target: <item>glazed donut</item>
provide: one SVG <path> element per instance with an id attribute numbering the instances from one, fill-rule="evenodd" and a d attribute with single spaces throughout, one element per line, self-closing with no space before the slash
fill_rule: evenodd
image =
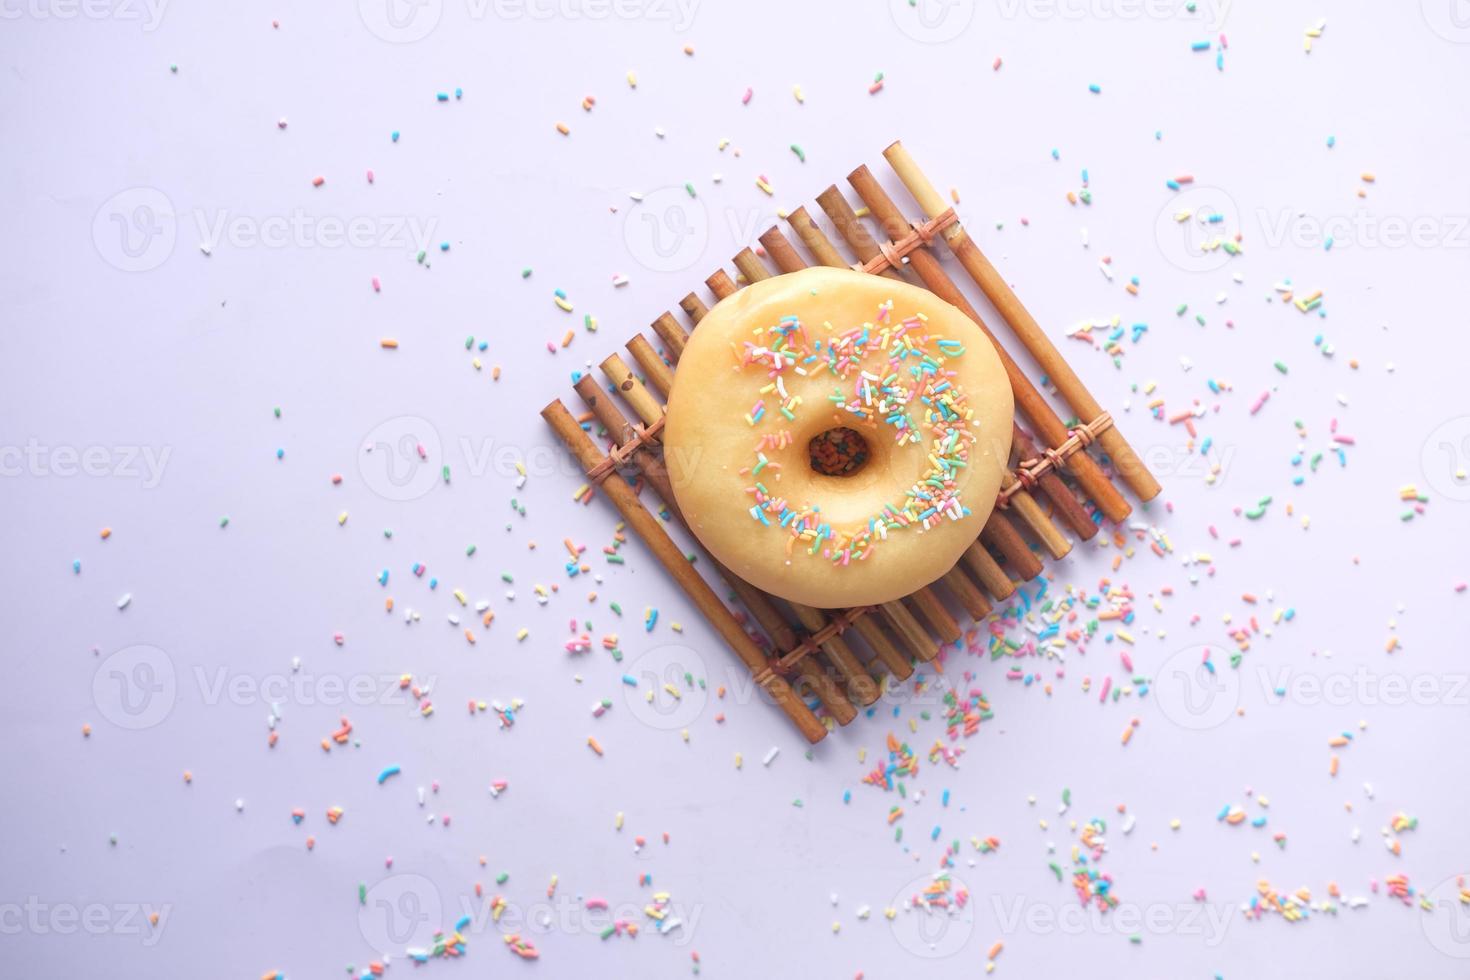
<path id="1" fill-rule="evenodd" d="M 668 402 L 662 443 L 675 497 L 689 527 L 711 554 L 743 580 L 769 593 L 822 609 L 877 604 L 910 594 L 947 573 L 977 536 L 994 505 L 1010 450 L 1014 401 L 1003 367 L 987 336 L 959 310 L 926 290 L 895 280 L 842 269 L 813 268 L 756 283 L 721 301 L 702 319 L 682 354 Z"/>

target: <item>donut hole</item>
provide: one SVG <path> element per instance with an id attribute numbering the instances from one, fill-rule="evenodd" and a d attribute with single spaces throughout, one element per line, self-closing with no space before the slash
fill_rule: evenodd
<path id="1" fill-rule="evenodd" d="M 835 426 L 813 436 L 808 443 L 808 455 L 811 470 L 822 476 L 840 478 L 851 477 L 863 469 L 871 458 L 871 449 L 865 437 L 854 429 L 844 426 Z"/>

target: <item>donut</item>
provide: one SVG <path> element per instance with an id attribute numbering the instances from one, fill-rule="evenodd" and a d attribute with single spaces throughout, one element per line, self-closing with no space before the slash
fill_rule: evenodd
<path id="1" fill-rule="evenodd" d="M 743 580 L 771 594 L 821 609 L 877 604 L 909 595 L 947 573 L 977 536 L 994 505 L 1010 451 L 1014 399 L 993 345 L 973 321 L 932 293 L 897 280 L 836 268 L 813 268 L 752 284 L 718 303 L 700 322 L 681 355 L 669 398 L 663 433 L 664 457 L 676 500 L 689 528 L 711 555 Z"/>

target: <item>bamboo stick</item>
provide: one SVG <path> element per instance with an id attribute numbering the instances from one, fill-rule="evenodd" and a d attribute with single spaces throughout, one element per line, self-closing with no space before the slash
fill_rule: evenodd
<path id="1" fill-rule="evenodd" d="M 799 207 L 789 214 L 787 221 L 796 232 L 804 245 L 820 265 L 839 268 L 848 268 L 849 266 L 827 237 L 811 219 L 804 207 Z"/>
<path id="2" fill-rule="evenodd" d="M 625 345 L 650 385 L 665 399 L 672 385 L 673 371 L 642 334 L 637 334 Z"/>
<path id="3" fill-rule="evenodd" d="M 1071 435 L 1066 426 L 991 330 L 929 249 L 921 248 L 909 254 L 909 265 L 929 289 L 974 320 L 991 342 L 1000 358 L 1014 393 L 1017 407 L 1035 429 L 1039 437 L 1054 449 Z M 1068 460 L 1067 466 L 1089 498 L 1095 502 L 1109 520 L 1120 522 L 1127 518 L 1132 509 L 1090 455 L 1079 451 Z M 893 241 L 908 233 L 912 227 L 865 164 L 853 171 L 848 178 L 887 237 Z M 1084 539 L 1092 536 L 1074 527 Z"/>
<path id="4" fill-rule="evenodd" d="M 959 564 L 945 574 L 942 580 L 976 623 L 982 620 L 991 612 L 991 606 L 983 593 L 974 583 Z"/>
<path id="5" fill-rule="evenodd" d="M 754 676 L 765 677 L 763 686 L 806 738 L 814 744 L 826 735 L 826 728 L 794 693 L 783 677 L 768 673 L 766 657 L 702 577 L 698 575 L 659 523 L 642 505 L 630 486 L 619 479 L 609 479 L 602 484 L 603 492 L 706 619 L 732 649 Z M 561 402 L 553 401 L 541 412 L 542 416 L 586 471 L 592 469 L 605 457 Z"/>
<path id="6" fill-rule="evenodd" d="M 867 643 L 874 652 L 879 662 L 900 681 L 905 680 L 912 674 L 913 669 L 908 659 L 904 657 L 879 625 L 875 617 L 870 615 L 853 620 L 853 628 Z"/>
<path id="7" fill-rule="evenodd" d="M 962 557 L 963 561 L 990 594 L 997 600 L 1003 601 L 1015 593 L 1015 585 L 981 542 L 973 542 Z"/>
<path id="8" fill-rule="evenodd" d="M 759 237 L 760 243 L 782 274 L 793 272 L 805 267 L 805 263 L 795 249 L 778 228 L 772 227 Z"/>
<path id="9" fill-rule="evenodd" d="M 942 643 L 952 643 L 959 639 L 962 634 L 958 623 L 931 589 L 925 588 L 917 591 L 907 597 L 915 606 L 923 617 L 934 629 Z"/>
<path id="10" fill-rule="evenodd" d="M 734 293 L 738 288 L 733 280 L 722 270 L 718 270 L 706 279 L 706 284 L 718 299 L 722 299 Z"/>
<path id="11" fill-rule="evenodd" d="M 1071 542 L 1063 536 L 1030 493 L 1024 490 L 1019 490 L 1011 494 L 1009 501 L 1010 509 L 1020 515 L 1022 519 L 1033 531 L 1044 546 L 1054 559 L 1060 559 L 1070 552 Z M 1006 474 L 1010 480 L 1002 480 L 1003 485 L 1017 482 L 1007 469 Z"/>
<path id="12" fill-rule="evenodd" d="M 836 185 L 831 185 L 818 196 L 817 201 L 862 264 L 882 254 L 880 249 Z M 887 278 L 904 281 L 901 270 L 889 267 L 879 273 Z"/>
<path id="13" fill-rule="evenodd" d="M 741 250 L 732 260 L 737 269 L 745 279 L 747 284 L 757 282 L 770 277 L 770 273 L 751 249 L 747 247 Z"/>
<path id="14" fill-rule="evenodd" d="M 1031 580 L 1041 573 L 1043 567 L 1041 562 L 1031 551 L 1014 527 L 999 514 L 993 512 L 987 521 L 985 540 L 994 545 L 1023 580 Z"/>
<path id="15" fill-rule="evenodd" d="M 842 679 L 847 697 L 851 702 L 865 707 L 876 700 L 880 692 L 876 682 L 840 635 L 833 635 L 819 644 L 828 659 Z M 819 609 L 792 603 L 792 607 L 801 625 L 810 632 L 815 633 L 829 625 L 826 617 Z"/>
<path id="16" fill-rule="evenodd" d="M 652 327 L 659 338 L 664 342 L 666 350 L 670 359 L 676 361 L 682 353 L 687 336 L 680 325 L 669 312 L 664 312 L 653 322 Z"/>
<path id="17" fill-rule="evenodd" d="M 692 323 L 696 325 L 708 311 L 708 307 L 699 296 L 692 292 L 679 301 L 679 305 L 689 317 Z"/>
<path id="18" fill-rule="evenodd" d="M 885 615 L 915 654 L 918 660 L 926 663 L 932 660 L 937 653 L 939 644 L 899 599 L 882 604 Z"/>
<path id="19" fill-rule="evenodd" d="M 617 353 L 610 355 L 602 361 L 600 367 L 611 383 L 633 407 L 645 424 L 649 424 L 662 415 L 662 407 L 638 380 L 631 370 Z"/>
<path id="20" fill-rule="evenodd" d="M 1081 539 L 1088 540 L 1095 536 L 1098 528 L 1071 490 L 1054 470 L 1049 470 L 1037 480 L 1037 486 L 1052 503 L 1068 525 Z M 1037 446 L 1019 426 L 1013 426 L 1013 443 L 1018 447 L 1021 460 L 1035 459 L 1040 456 Z M 1085 457 L 1085 453 L 1078 453 L 1072 459 L 1080 455 Z"/>
<path id="21" fill-rule="evenodd" d="M 955 222 L 942 232 L 942 236 L 961 263 L 1056 387 L 1073 411 L 1085 422 L 1097 417 L 1103 412 L 1101 407 L 1005 281 L 959 223 Z M 1100 435 L 1097 441 L 1112 460 L 1115 470 L 1142 500 L 1147 501 L 1158 495 L 1162 489 L 1115 424 Z M 884 150 L 884 156 L 928 217 L 934 218 L 948 209 L 943 199 L 899 141 Z"/>

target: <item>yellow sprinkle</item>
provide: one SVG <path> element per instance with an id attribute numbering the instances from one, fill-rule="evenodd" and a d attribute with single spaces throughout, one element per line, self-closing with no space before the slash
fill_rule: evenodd
<path id="1" fill-rule="evenodd" d="M 636 73 L 631 70 L 627 72 L 626 77 L 627 83 L 630 88 L 637 88 L 637 80 Z"/>
<path id="2" fill-rule="evenodd" d="M 573 312 L 573 305 L 567 300 L 560 296 L 554 296 L 554 301 L 559 308 L 566 312 Z"/>
<path id="3" fill-rule="evenodd" d="M 518 630 L 516 635 L 518 641 L 523 641 L 529 634 L 529 629 L 523 627 Z"/>
<path id="4" fill-rule="evenodd" d="M 348 514 L 345 510 L 339 514 L 338 520 L 339 526 L 344 525 L 348 518 Z"/>

